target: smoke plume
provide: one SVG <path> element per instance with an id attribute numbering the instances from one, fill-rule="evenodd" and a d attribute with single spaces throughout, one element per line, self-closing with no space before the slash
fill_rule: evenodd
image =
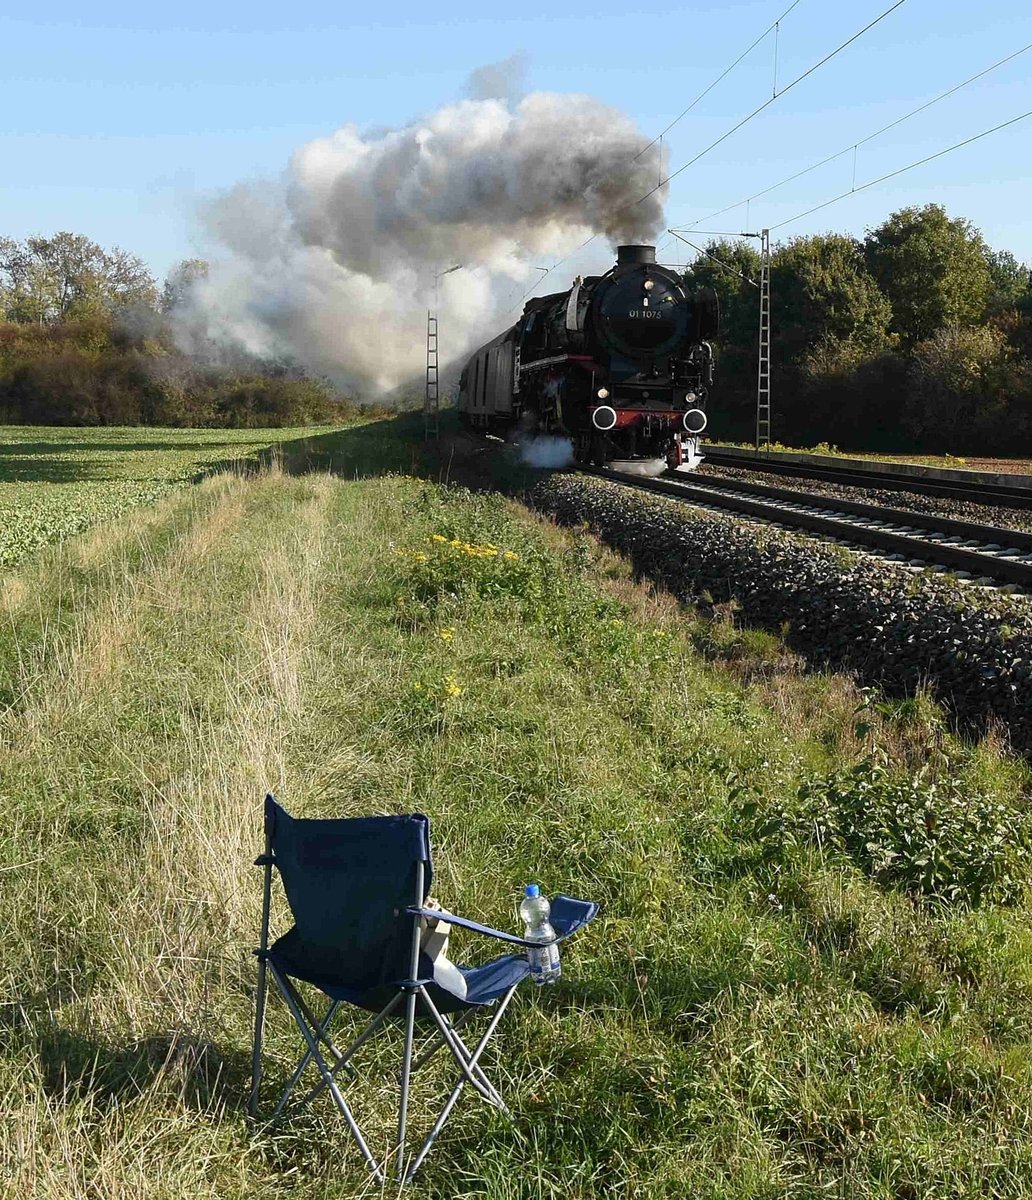
<path id="1" fill-rule="evenodd" d="M 458 264 L 463 268 L 438 278 L 442 360 L 456 357 L 517 318 L 520 297 L 541 275 L 533 267 L 551 264 L 597 233 L 613 243 L 653 241 L 661 222 L 663 191 L 638 202 L 657 182 L 656 150 L 634 159 L 647 140 L 628 117 L 588 96 L 533 93 L 517 101 L 496 98 L 516 91 L 523 62 L 518 58 L 474 72 L 469 87 L 472 97 L 444 107 L 404 128 L 364 135 L 351 125 L 299 147 L 279 182 L 238 186 L 209 205 L 205 222 L 218 247 L 209 277 L 196 281 L 180 328 L 185 350 L 230 343 L 253 353 L 291 358 L 366 395 L 382 393 L 423 374 L 426 310 L 435 304 L 435 274 Z M 555 291 L 569 286 L 571 270 L 553 275 Z"/>
<path id="2" fill-rule="evenodd" d="M 559 469 L 572 465 L 574 458 L 573 447 L 570 438 L 544 435 L 542 436 L 522 439 L 519 444 L 519 453 L 521 461 L 533 468 L 542 469 Z"/>

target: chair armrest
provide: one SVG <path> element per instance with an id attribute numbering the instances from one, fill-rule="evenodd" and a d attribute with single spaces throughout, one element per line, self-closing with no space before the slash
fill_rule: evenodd
<path id="1" fill-rule="evenodd" d="M 465 928 L 478 933 L 484 934 L 514 945 L 529 947 L 540 944 L 515 935 L 504 932 L 438 908 L 408 907 L 407 913 L 434 920 L 442 921 Z"/>
<path id="2" fill-rule="evenodd" d="M 565 896 L 557 896 L 553 902 L 551 921 L 557 932 L 555 943 L 562 942 L 593 919 L 598 910 L 597 904 L 573 899 Z M 500 931 L 478 922 L 462 917 L 441 909 L 432 909 L 412 906 L 407 909 L 408 913 L 434 920 L 439 920 L 516 945 L 528 948 L 542 944 L 519 936 Z"/>

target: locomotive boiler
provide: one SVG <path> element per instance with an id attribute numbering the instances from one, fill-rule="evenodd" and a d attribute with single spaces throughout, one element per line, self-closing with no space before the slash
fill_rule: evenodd
<path id="1" fill-rule="evenodd" d="M 668 467 L 698 465 L 700 440 L 707 426 L 707 401 L 713 373 L 713 354 L 707 339 L 717 331 L 716 297 L 707 289 L 690 295 L 676 272 L 656 263 L 653 245 L 620 245 L 616 265 L 604 275 L 575 280 L 570 290 L 530 300 L 517 322 L 473 354 L 461 372 L 458 408 L 462 420 L 474 427 L 504 435 L 514 432 L 518 441 L 548 434 L 570 439 L 575 461 L 656 475 Z"/>

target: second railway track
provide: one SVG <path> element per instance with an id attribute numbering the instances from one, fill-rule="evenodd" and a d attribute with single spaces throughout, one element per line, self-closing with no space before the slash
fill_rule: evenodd
<path id="1" fill-rule="evenodd" d="M 939 566 L 969 578 L 1014 585 L 1032 592 L 1032 533 L 932 515 L 712 476 L 649 479 L 607 470 L 591 470 L 593 474 L 641 489 L 803 530 L 888 553 L 914 565 Z"/>
<path id="2" fill-rule="evenodd" d="M 965 482 L 884 471 L 865 470 L 851 466 L 838 467 L 825 463 L 800 463 L 760 457 L 741 457 L 722 454 L 718 449 L 707 449 L 705 458 L 707 465 L 783 475 L 802 480 L 809 479 L 849 486 L 876 488 L 955 499 L 983 504 L 992 503 L 1013 508 L 1032 509 L 1032 487 L 1009 487 L 987 482 Z"/>

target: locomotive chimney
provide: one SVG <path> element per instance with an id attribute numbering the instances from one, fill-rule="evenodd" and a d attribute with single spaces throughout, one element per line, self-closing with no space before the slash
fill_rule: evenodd
<path id="1" fill-rule="evenodd" d="M 622 245 L 617 247 L 617 266 L 654 264 L 656 252 L 654 245 Z"/>

